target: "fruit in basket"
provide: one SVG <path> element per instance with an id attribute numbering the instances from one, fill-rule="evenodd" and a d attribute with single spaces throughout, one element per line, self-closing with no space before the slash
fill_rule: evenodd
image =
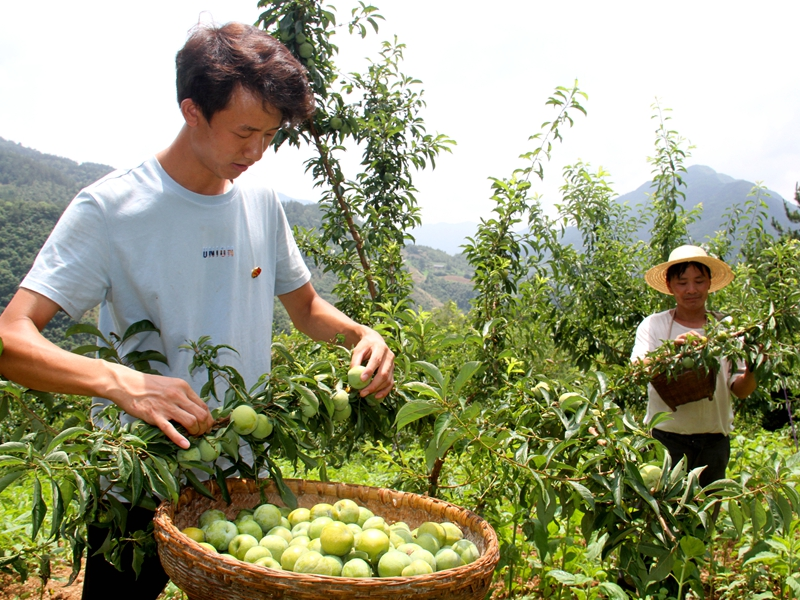
<path id="1" fill-rule="evenodd" d="M 681 363 L 683 368 L 689 370 L 694 368 L 695 366 L 695 362 L 693 358 L 689 356 L 687 356 L 682 359 Z"/>
<path id="2" fill-rule="evenodd" d="M 238 530 L 235 524 L 226 520 L 218 520 L 209 524 L 205 531 L 206 541 L 212 545 L 219 552 L 228 552 L 229 544 L 238 535 Z"/>
<path id="3" fill-rule="evenodd" d="M 257 413 L 253 408 L 247 405 L 240 405 L 231 412 L 230 418 L 234 431 L 240 435 L 249 435 L 256 429 L 257 423 Z"/>
<path id="4" fill-rule="evenodd" d="M 264 557 L 254 562 L 253 564 L 264 567 L 279 570 L 283 570 L 283 569 L 280 563 L 271 557 Z"/>
<path id="5" fill-rule="evenodd" d="M 471 540 L 461 539 L 453 544 L 452 549 L 461 556 L 462 560 L 467 564 L 472 563 L 480 557 L 480 553 L 476 545 Z"/>
<path id="6" fill-rule="evenodd" d="M 338 521 L 334 521 L 324 527 L 321 532 L 319 537 L 322 550 L 326 554 L 340 556 L 344 556 L 350 552 L 353 547 L 354 541 L 354 533 L 343 523 Z"/>
<path id="7" fill-rule="evenodd" d="M 365 381 L 362 381 L 361 377 L 366 369 L 363 365 L 358 365 L 352 368 L 347 372 L 348 383 L 351 388 L 358 390 L 364 389 L 368 386 L 372 379 L 371 377 Z"/>
<path id="8" fill-rule="evenodd" d="M 434 570 L 430 564 L 423 560 L 412 560 L 411 564 L 404 568 L 400 574 L 405 577 L 428 574 L 432 573 Z"/>
<path id="9" fill-rule="evenodd" d="M 222 510 L 210 509 L 201 514 L 198 527 L 185 528 L 184 533 L 193 539 L 200 540 L 205 548 L 235 560 L 299 573 L 351 577 L 389 577 L 421 575 L 469 564 L 480 558 L 480 552 L 473 542 L 464 538 L 462 530 L 455 523 L 426 521 L 413 530 L 404 522 L 387 523 L 385 518 L 349 499 L 341 499 L 332 504 L 321 502 L 310 508 L 289 509 L 266 503 L 251 509 L 239 509 L 235 521 L 228 521 Z"/>
<path id="10" fill-rule="evenodd" d="M 213 522 L 220 520 L 227 520 L 224 512 L 218 509 L 209 509 L 200 514 L 198 527 L 204 530 Z"/>
<path id="11" fill-rule="evenodd" d="M 420 548 L 416 550 L 409 555 L 412 563 L 418 560 L 422 560 L 430 565 L 432 570 L 436 570 L 436 563 L 435 556 L 427 550 Z"/>
<path id="12" fill-rule="evenodd" d="M 361 528 L 368 519 L 375 515 L 368 508 L 364 507 L 359 507 L 359 517 L 357 523 Z"/>
<path id="13" fill-rule="evenodd" d="M 309 526 L 307 534 L 311 540 L 319 538 L 322 531 L 325 526 L 329 524 L 334 522 L 332 518 L 328 516 L 321 516 L 314 519 Z"/>
<path id="14" fill-rule="evenodd" d="M 260 540 L 264 534 L 262 529 L 256 521 L 251 518 L 234 523 L 237 527 L 239 534 L 248 534 Z"/>
<path id="15" fill-rule="evenodd" d="M 229 543 L 227 552 L 235 556 L 240 560 L 244 560 L 244 556 L 249 549 L 259 544 L 259 540 L 253 536 L 248 534 L 237 534 Z"/>
<path id="16" fill-rule="evenodd" d="M 390 549 L 382 555 L 378 562 L 377 569 L 380 577 L 396 577 L 401 576 L 403 569 L 411 564 L 411 558 L 405 553 Z"/>
<path id="17" fill-rule="evenodd" d="M 267 535 L 276 535 L 283 538 L 288 544 L 293 540 L 293 536 L 290 530 L 281 524 L 280 526 L 274 527 L 267 532 Z"/>
<path id="18" fill-rule="evenodd" d="M 282 537 L 277 535 L 265 535 L 259 542 L 259 546 L 260 546 L 268 550 L 270 554 L 275 560 L 280 561 L 283 554 L 289 547 L 289 542 Z"/>
<path id="19" fill-rule="evenodd" d="M 389 538 L 382 530 L 376 529 L 367 529 L 355 537 L 354 544 L 354 549 L 361 552 L 366 552 L 369 557 L 370 561 L 374 563 L 378 559 L 380 554 L 389 550 L 390 546 Z"/>
<path id="20" fill-rule="evenodd" d="M 334 509 L 333 505 L 326 503 L 319 503 L 310 508 L 310 516 L 312 521 L 319 517 L 326 516 L 334 520 L 338 519 L 338 511 Z"/>
<path id="21" fill-rule="evenodd" d="M 282 516 L 278 507 L 272 504 L 267 503 L 259 505 L 254 511 L 253 516 L 255 521 L 261 528 L 262 532 L 267 532 L 274 527 L 281 525 Z"/>
<path id="22" fill-rule="evenodd" d="M 240 559 L 244 562 L 251 563 L 255 563 L 264 558 L 274 558 L 269 549 L 259 545 L 257 545 L 248 549 Z"/>
<path id="23" fill-rule="evenodd" d="M 372 577 L 373 573 L 371 566 L 364 560 L 360 558 L 352 558 L 343 565 L 341 574 L 343 577 L 360 578 L 365 578 Z"/>
<path id="24" fill-rule="evenodd" d="M 326 560 L 321 553 L 309 549 L 296 560 L 293 571 L 297 573 L 324 575 L 332 575 L 333 571 L 332 565 Z"/>
<path id="25" fill-rule="evenodd" d="M 323 555 L 323 559 L 329 566 L 331 570 L 331 575 L 336 577 L 340 576 L 343 568 L 343 563 L 342 559 L 337 556 L 333 555 Z"/>
<path id="26" fill-rule="evenodd" d="M 199 545 L 205 549 L 210 552 L 217 553 L 217 552 L 216 548 L 212 545 L 206 542 L 200 542 Z"/>
<path id="27" fill-rule="evenodd" d="M 424 534 L 429 534 L 434 536 L 440 547 L 445 546 L 447 536 L 443 526 L 435 522 L 429 521 L 421 524 L 417 531 L 417 537 Z"/>
<path id="28" fill-rule="evenodd" d="M 301 556 L 309 551 L 307 547 L 300 545 L 295 546 L 289 546 L 282 556 L 280 562 L 281 566 L 285 570 L 293 571 L 295 567 L 296 562 Z"/>
<path id="29" fill-rule="evenodd" d="M 184 529 L 183 528 L 182 533 L 191 539 L 199 543 L 205 542 L 205 535 L 202 529 L 194 527 L 188 527 Z"/>
<path id="30" fill-rule="evenodd" d="M 439 551 L 435 556 L 437 568 L 436 570 L 439 571 L 459 567 L 465 564 L 463 560 L 459 554 L 451 548 L 446 548 Z"/>
<path id="31" fill-rule="evenodd" d="M 389 527 L 387 526 L 384 518 L 379 516 L 374 516 L 367 519 L 361 526 L 363 530 L 372 529 L 378 529 L 389 535 L 390 531 Z"/>
<path id="32" fill-rule="evenodd" d="M 333 507 L 336 511 L 338 515 L 338 520 L 350 524 L 357 524 L 360 512 L 359 507 L 353 500 L 347 499 L 343 499 L 334 503 Z"/>
<path id="33" fill-rule="evenodd" d="M 441 548 L 441 543 L 440 545 L 437 539 L 434 535 L 427 533 L 423 533 L 416 536 L 416 542 L 419 546 L 435 555 Z"/>
<path id="34" fill-rule="evenodd" d="M 458 526 L 451 522 L 442 522 L 441 525 L 445 532 L 446 537 L 444 545 L 452 545 L 463 538 L 463 533 Z"/>
<path id="35" fill-rule="evenodd" d="M 293 530 L 298 523 L 311 521 L 310 511 L 308 508 L 300 507 L 290 512 L 287 518 Z"/>

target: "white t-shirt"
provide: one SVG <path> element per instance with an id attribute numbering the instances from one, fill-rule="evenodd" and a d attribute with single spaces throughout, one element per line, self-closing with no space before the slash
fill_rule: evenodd
<path id="1" fill-rule="evenodd" d="M 732 431 L 734 415 L 732 407 L 730 386 L 733 380 L 728 360 L 722 359 L 717 377 L 715 393 L 712 401 L 701 400 L 679 406 L 675 412 L 663 401 L 652 385 L 648 384 L 648 404 L 645 422 L 650 422 L 657 412 L 665 412 L 671 415 L 673 419 L 660 423 L 657 428 L 666 431 L 682 434 L 711 433 L 722 433 L 727 435 Z M 635 344 L 631 356 L 632 361 L 643 358 L 646 354 L 660 347 L 665 340 L 676 338 L 683 333 L 694 330 L 673 321 L 672 311 L 665 311 L 647 316 L 637 328 Z"/>
<path id="2" fill-rule="evenodd" d="M 215 196 L 200 195 L 183 188 L 166 173 L 154 156 L 134 169 L 115 171 L 79 193 L 62 215 L 21 286 L 49 297 L 76 320 L 96 305 L 100 305 L 99 329 L 106 335 L 112 331 L 121 336 L 132 323 L 149 318 L 161 332 L 136 335 L 121 351 L 156 349 L 166 356 L 170 365 L 150 364 L 164 375 L 183 378 L 198 392 L 207 379 L 204 369 L 188 375 L 193 353 L 178 346 L 210 335 L 212 344 L 227 344 L 239 352 L 220 351 L 219 362 L 235 367 L 252 386 L 260 375 L 269 372 L 274 296 L 294 291 L 309 281 L 310 275 L 293 238 L 275 191 L 235 183 L 227 193 Z M 254 269 L 260 269 L 260 275 L 253 277 Z"/>

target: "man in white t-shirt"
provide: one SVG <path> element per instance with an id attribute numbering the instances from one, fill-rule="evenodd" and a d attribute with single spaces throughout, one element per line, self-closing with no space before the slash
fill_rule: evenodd
<path id="1" fill-rule="evenodd" d="M 658 412 L 668 412 L 673 417 L 652 429 L 653 436 L 667 448 L 674 464 L 685 456 L 688 470 L 705 466 L 699 481 L 704 486 L 718 479 L 724 478 L 730 455 L 729 435 L 732 429 L 734 416 L 731 401 L 731 392 L 739 398 L 746 398 L 756 387 L 755 376 L 743 365 L 737 365 L 738 371 L 734 374 L 728 361 L 722 359 L 712 401 L 702 400 L 681 405 L 673 412 L 652 386 L 648 384 L 648 406 L 645 421 L 649 423 Z M 733 280 L 733 272 L 724 262 L 709 256 L 701 247 L 686 245 L 673 250 L 668 261 L 650 269 L 645 276 L 646 282 L 657 291 L 675 296 L 676 308 L 646 317 L 637 330 L 631 361 L 642 360 L 648 352 L 656 350 L 666 340 L 674 340 L 679 344 L 684 343 L 689 333 L 700 336 L 710 317 L 705 307 L 708 294 L 722 288 Z"/>
<path id="2" fill-rule="evenodd" d="M 115 403 L 128 414 L 159 427 L 177 445 L 186 449 L 190 444 L 172 424 L 179 423 L 192 435 L 205 434 L 213 424 L 208 405 L 197 394 L 203 382 L 189 377 L 191 353 L 178 346 L 209 334 L 214 344 L 228 344 L 240 353 L 221 354 L 220 360 L 239 369 L 249 384 L 269 370 L 274 295 L 279 297 L 297 329 L 317 340 L 334 340 L 340 333 L 352 350 L 352 365 L 367 363 L 362 379 L 375 378 L 360 394 L 384 398 L 393 386 L 394 355 L 377 332 L 351 320 L 316 294 L 274 191 L 237 184 L 237 177 L 259 160 L 280 128 L 295 126 L 313 114 L 315 103 L 304 68 L 285 47 L 264 32 L 247 25 L 232 23 L 219 27 L 197 27 L 176 57 L 178 100 L 185 123 L 171 145 L 135 168 L 114 172 L 82 191 L 66 210 L 13 299 L 0 316 L 0 338 L 4 343 L 0 374 L 32 389 L 103 398 Z M 40 332 L 60 309 L 77 319 L 99 303 L 101 331 L 121 333 L 132 323 L 149 318 L 160 330 L 160 335 L 139 336 L 124 350 L 159 349 L 170 361 L 162 376 L 139 373 L 123 366 L 66 352 L 44 338 Z M 159 564 L 145 564 L 140 580 L 91 559 L 104 538 L 93 539 L 91 530 L 83 598 L 105 597 L 112 588 L 117 598 L 155 599 L 167 581 Z M 138 520 L 146 525 L 151 512 Z"/>

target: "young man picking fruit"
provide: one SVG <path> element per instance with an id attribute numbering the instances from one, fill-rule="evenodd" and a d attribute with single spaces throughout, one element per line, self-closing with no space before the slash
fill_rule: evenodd
<path id="1" fill-rule="evenodd" d="M 687 470 L 705 466 L 699 481 L 704 486 L 724 477 L 730 454 L 729 434 L 732 430 L 734 417 L 731 402 L 731 393 L 743 399 L 755 390 L 756 382 L 754 375 L 743 365 L 738 365 L 738 373 L 733 373 L 727 360 L 723 359 L 716 380 L 716 386 L 712 401 L 698 401 L 679 405 L 674 413 L 652 386 L 648 385 L 649 398 L 646 419 L 648 423 L 658 412 L 668 412 L 673 417 L 653 428 L 652 435 L 666 447 L 674 465 L 685 456 Z M 687 343 L 688 336 L 700 338 L 705 327 L 713 317 L 706 309 L 706 302 L 709 294 L 724 287 L 733 280 L 733 272 L 723 261 L 709 256 L 701 247 L 686 245 L 673 249 L 668 261 L 651 268 L 644 277 L 648 285 L 665 294 L 674 295 L 676 308 L 648 316 L 638 327 L 631 361 L 642 360 L 648 352 L 655 350 L 667 340 L 674 340 L 679 344 Z"/>
<path id="2" fill-rule="evenodd" d="M 198 395 L 204 375 L 189 376 L 192 353 L 178 346 L 207 335 L 214 344 L 227 344 L 239 352 L 219 355 L 220 361 L 236 368 L 250 383 L 269 370 L 274 295 L 279 297 L 297 329 L 317 340 L 332 340 L 341 333 L 352 348 L 352 366 L 366 362 L 362 396 L 386 397 L 393 384 L 394 356 L 378 333 L 351 320 L 317 295 L 273 189 L 237 183 L 235 179 L 260 159 L 280 128 L 295 126 L 312 115 L 315 106 L 304 69 L 285 47 L 264 32 L 247 25 L 231 23 L 221 27 L 197 27 L 176 57 L 178 101 L 185 123 L 172 144 L 135 168 L 116 171 L 81 191 L 66 210 L 13 299 L 0 316 L 0 337 L 4 343 L 0 373 L 17 383 L 38 390 L 91 396 L 113 402 L 128 414 L 159 427 L 176 445 L 187 449 L 190 442 L 172 425 L 179 422 L 192 436 L 206 433 L 213 424 L 209 408 Z M 161 332 L 137 337 L 122 350 L 158 350 L 170 361 L 162 376 L 143 374 L 119 365 L 69 353 L 46 340 L 39 332 L 60 309 L 76 320 L 99 304 L 99 329 L 120 334 L 132 323 L 148 318 Z M 143 567 L 139 581 L 92 556 L 104 539 L 90 539 L 83 598 L 105 597 L 112 588 L 116 597 L 156 598 L 167 581 L 156 559 Z"/>

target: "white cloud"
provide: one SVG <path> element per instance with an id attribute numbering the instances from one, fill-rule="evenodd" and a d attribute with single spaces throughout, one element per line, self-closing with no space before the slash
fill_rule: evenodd
<path id="1" fill-rule="evenodd" d="M 800 176 L 800 121 L 795 105 L 800 93 L 800 78 L 794 64 L 800 4 L 783 2 L 674 2 L 664 5 L 630 0 L 601 3 L 585 0 L 564 3 L 524 0 L 467 1 L 381 0 L 374 2 L 386 18 L 379 35 L 360 40 L 339 36 L 344 68 L 363 68 L 365 55 L 375 55 L 379 41 L 397 34 L 406 45 L 404 71 L 422 80 L 428 107 L 424 114 L 429 131 L 445 133 L 458 141 L 452 155 L 441 156 L 437 170 L 420 175 L 416 181 L 425 222 L 476 220 L 491 213 L 489 177 L 506 177 L 521 164 L 517 157 L 533 147 L 527 138 L 555 113 L 543 103 L 557 85 L 570 86 L 575 78 L 588 94 L 588 118 L 578 117 L 574 128 L 563 131 L 564 143 L 555 147 L 553 163 L 547 166 L 545 183 L 537 188 L 552 200 L 560 183 L 561 166 L 579 159 L 607 168 L 620 194 L 635 188 L 651 175 L 645 158 L 653 153 L 655 124 L 650 107 L 656 97 L 673 110 L 673 127 L 697 146 L 688 164 L 705 164 L 734 177 L 761 182 L 788 198 Z M 135 4 L 90 0 L 76 0 L 69 4 L 47 0 L 35 3 L 15 2 L 2 9 L 0 28 L 0 135 L 46 153 L 119 166 L 131 164 L 168 145 L 181 125 L 174 94 L 173 59 L 189 28 L 200 19 L 255 21 L 259 13 L 255 0 L 141 0 Z M 277 156 L 268 156 L 249 177 L 266 177 L 288 195 L 311 200 L 317 194 L 301 163 L 306 153 L 283 148 Z M 353 3 L 336 2 L 341 20 L 345 20 Z"/>

